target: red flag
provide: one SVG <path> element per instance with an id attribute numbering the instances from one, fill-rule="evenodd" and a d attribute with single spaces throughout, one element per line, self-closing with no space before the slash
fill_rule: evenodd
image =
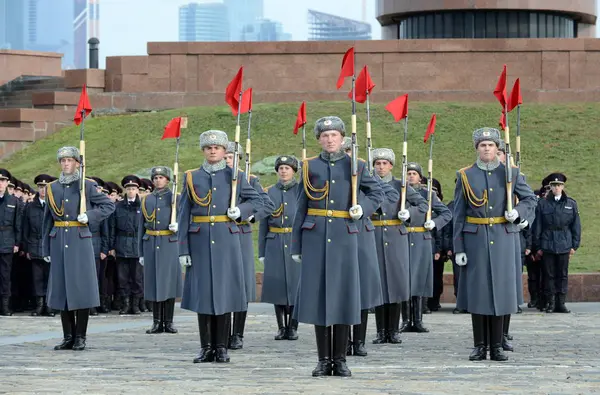
<path id="1" fill-rule="evenodd" d="M 426 143 L 431 135 L 433 135 L 435 131 L 436 121 L 436 116 L 435 112 L 432 116 L 424 137 L 424 143 Z"/>
<path id="2" fill-rule="evenodd" d="M 75 125 L 80 125 L 84 118 L 88 116 L 92 112 L 92 108 L 87 93 L 86 85 L 84 85 L 81 93 L 76 111 L 74 118 Z M 85 116 L 81 116 L 83 111 L 85 111 Z"/>
<path id="3" fill-rule="evenodd" d="M 385 109 L 393 115 L 396 122 L 408 116 L 408 94 L 404 95 L 400 96 L 390 102 L 386 105 Z"/>
<path id="4" fill-rule="evenodd" d="M 355 101 L 359 103 L 364 103 L 367 98 L 367 90 L 369 94 L 375 86 L 369 74 L 367 66 L 364 67 L 359 74 L 355 82 Z M 352 99 L 352 91 L 350 91 L 348 95 L 349 98 Z"/>
<path id="5" fill-rule="evenodd" d="M 503 131 L 504 130 L 505 130 L 507 125 L 506 118 L 506 114 L 504 110 L 503 110 L 501 114 L 500 121 L 499 119 L 499 124 Z"/>
<path id="6" fill-rule="evenodd" d="M 346 77 L 352 77 L 354 74 L 354 47 L 351 47 L 345 54 L 343 58 L 341 69 L 338 79 L 337 84 L 337 89 L 340 89 L 342 86 Z"/>
<path id="7" fill-rule="evenodd" d="M 170 138 L 179 138 L 180 136 L 181 122 L 181 117 L 178 117 L 171 119 L 165 127 L 164 129 L 164 133 L 161 139 L 162 140 Z"/>
<path id="8" fill-rule="evenodd" d="M 294 128 L 293 132 L 296 136 L 298 132 L 298 129 L 307 123 L 306 118 L 306 103 L 303 101 L 298 111 L 297 117 Z"/>
<path id="9" fill-rule="evenodd" d="M 231 80 L 226 89 L 225 96 L 225 100 L 229 105 L 234 113 L 234 115 L 238 115 L 237 114 L 239 103 L 239 95 L 242 90 L 243 70 L 243 65 L 238 71 L 235 77 Z"/>
<path id="10" fill-rule="evenodd" d="M 251 111 L 252 109 L 252 88 L 248 88 L 247 90 L 243 92 L 241 106 L 241 113 L 246 113 Z M 232 112 L 234 116 L 237 116 L 238 111 L 237 110 L 237 106 L 236 109 L 232 108 Z"/>
<path id="11" fill-rule="evenodd" d="M 517 105 L 523 104 L 523 100 L 521 95 L 520 84 L 520 80 L 521 79 L 517 78 L 512 89 L 509 99 L 508 104 L 508 110 L 509 112 L 513 110 Z"/>
<path id="12" fill-rule="evenodd" d="M 494 91 L 494 95 L 498 100 L 503 108 L 505 108 L 507 101 L 506 103 L 507 98 L 506 89 L 506 77 L 507 79 L 506 72 L 506 65 L 504 65 L 503 70 L 499 79 L 497 83 L 496 87 Z"/>

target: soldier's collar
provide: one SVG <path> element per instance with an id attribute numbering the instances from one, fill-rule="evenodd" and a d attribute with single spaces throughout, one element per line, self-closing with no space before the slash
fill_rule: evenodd
<path id="1" fill-rule="evenodd" d="M 326 161 L 333 162 L 340 160 L 346 157 L 347 155 L 343 149 L 339 149 L 341 150 L 333 153 L 331 153 L 324 151 L 322 151 L 320 155 L 322 159 Z"/>
<path id="2" fill-rule="evenodd" d="M 80 180 L 80 174 L 79 169 L 76 169 L 74 173 L 69 175 L 65 175 L 62 171 L 59 177 L 59 183 L 64 185 L 73 183 Z"/>
<path id="3" fill-rule="evenodd" d="M 476 163 L 477 167 L 482 170 L 484 171 L 488 171 L 495 170 L 500 165 L 500 161 L 497 157 L 492 161 L 487 163 L 480 160 L 480 158 L 477 158 Z"/>
<path id="4" fill-rule="evenodd" d="M 279 180 L 277 184 L 278 188 L 283 190 L 287 190 L 293 187 L 297 184 L 297 180 L 294 178 L 292 178 L 292 179 L 285 183 L 280 180 Z"/>
<path id="5" fill-rule="evenodd" d="M 386 176 L 382 177 L 378 176 L 383 182 L 388 183 L 392 181 L 393 180 L 393 176 L 392 173 L 388 173 Z"/>
<path id="6" fill-rule="evenodd" d="M 158 196 L 162 196 L 168 193 L 170 189 L 167 187 L 163 187 L 165 188 L 158 189 L 154 189 L 152 192 L 153 195 Z"/>
<path id="7" fill-rule="evenodd" d="M 225 169 L 227 165 L 226 166 L 226 162 L 224 159 L 214 164 L 210 164 L 206 159 L 201 167 L 208 173 L 212 173 L 221 170 Z"/>

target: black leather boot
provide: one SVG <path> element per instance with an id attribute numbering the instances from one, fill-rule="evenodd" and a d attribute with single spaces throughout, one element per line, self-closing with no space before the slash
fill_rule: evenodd
<path id="1" fill-rule="evenodd" d="M 31 314 L 31 316 L 41 316 L 43 311 L 44 305 L 44 298 L 41 296 L 35 298 L 36 306 L 34 310 Z"/>
<path id="2" fill-rule="evenodd" d="M 106 296 L 100 296 L 100 307 L 99 305 L 96 309 L 98 313 L 104 314 L 108 313 L 108 310 L 106 308 Z"/>
<path id="3" fill-rule="evenodd" d="M 86 345 L 86 339 L 89 316 L 89 309 L 81 309 L 76 311 L 75 340 L 73 346 L 73 351 L 81 351 L 85 349 Z"/>
<path id="4" fill-rule="evenodd" d="M 143 313 L 148 311 L 147 307 L 146 309 L 146 304 L 142 296 L 138 301 L 138 307 L 140 312 Z"/>
<path id="5" fill-rule="evenodd" d="M 8 296 L 4 296 L 1 298 L 0 305 L 0 316 L 12 316 L 12 312 L 11 312 L 9 303 L 10 297 Z"/>
<path id="6" fill-rule="evenodd" d="M 412 300 L 413 320 L 413 324 L 411 330 L 412 332 L 423 333 L 429 332 L 429 330 L 423 326 L 422 321 L 422 305 L 423 305 L 421 297 L 413 297 Z"/>
<path id="7" fill-rule="evenodd" d="M 312 377 L 317 377 L 332 376 L 331 347 L 332 327 L 319 326 L 315 326 L 315 333 L 318 356 L 318 363 L 316 367 L 312 372 Z"/>
<path id="8" fill-rule="evenodd" d="M 146 311 L 151 312 L 153 311 L 153 303 L 149 301 L 145 300 L 144 302 L 146 310 Z"/>
<path id="9" fill-rule="evenodd" d="M 147 334 L 152 334 L 163 333 L 164 329 L 163 323 L 163 319 L 161 315 L 161 302 L 153 302 L 153 324 L 151 328 L 146 331 Z"/>
<path id="10" fill-rule="evenodd" d="M 199 355 L 193 361 L 193 363 L 205 363 L 214 361 L 215 353 L 211 345 L 211 326 L 212 320 L 214 316 L 202 314 L 198 314 L 198 326 L 199 330 L 200 340 L 201 347 Z M 153 313 L 155 307 L 153 305 Z"/>
<path id="11" fill-rule="evenodd" d="M 375 308 L 375 312 L 376 328 L 377 333 L 376 338 L 371 342 L 374 344 L 382 344 L 386 343 L 386 334 L 385 325 L 386 321 L 385 317 L 386 305 L 382 305 Z"/>
<path id="12" fill-rule="evenodd" d="M 140 302 L 140 298 L 138 297 L 131 297 L 131 314 L 137 315 L 141 314 L 140 307 L 139 309 Z"/>
<path id="13" fill-rule="evenodd" d="M 401 302 L 401 309 L 402 323 L 400 327 L 400 332 L 408 332 L 411 330 L 412 324 L 411 304 L 410 300 L 405 302 Z"/>
<path id="14" fill-rule="evenodd" d="M 401 344 L 402 342 L 400 335 L 401 332 L 399 327 L 400 323 L 401 308 L 401 304 L 397 303 L 392 304 L 387 305 L 389 313 L 388 314 L 388 327 L 386 328 L 387 334 L 387 342 L 393 344 Z"/>
<path id="15" fill-rule="evenodd" d="M 128 296 L 123 296 L 121 300 L 121 308 L 119 314 L 122 315 L 130 314 L 130 308 L 131 310 L 130 301 L 130 297 Z"/>
<path id="16" fill-rule="evenodd" d="M 346 350 L 346 355 L 348 356 L 352 356 L 353 349 L 352 344 L 353 346 L 352 337 L 352 332 L 349 328 L 348 335 L 348 340 Z"/>
<path id="17" fill-rule="evenodd" d="M 276 321 L 277 321 L 278 328 L 278 332 L 276 336 L 275 335 L 274 340 L 283 340 L 287 339 L 287 332 L 285 324 L 284 325 L 285 306 L 279 305 L 274 305 Z"/>
<path id="18" fill-rule="evenodd" d="M 289 340 L 293 341 L 298 339 L 297 328 L 298 330 L 298 321 L 292 318 L 293 314 L 294 306 L 287 306 L 289 307 L 288 312 L 288 318 L 286 327 L 287 329 L 287 340 Z"/>
<path id="19" fill-rule="evenodd" d="M 365 340 L 367 328 L 368 318 L 368 310 L 361 310 L 361 323 L 358 325 L 353 325 L 353 334 L 352 332 L 353 342 L 352 344 L 353 348 L 353 355 L 358 356 L 367 356 L 367 351 L 365 347 Z"/>
<path id="20" fill-rule="evenodd" d="M 44 298 L 44 305 L 43 314 L 44 316 L 53 317 L 55 316 L 55 311 L 48 306 L 47 303 L 46 298 Z"/>
<path id="21" fill-rule="evenodd" d="M 247 310 L 242 312 L 235 312 L 233 316 L 233 333 L 229 347 L 230 349 L 234 350 L 243 349 L 243 337 L 245 326 L 246 319 L 247 315 Z"/>
<path id="22" fill-rule="evenodd" d="M 346 377 L 350 377 L 351 373 L 346 364 L 346 352 L 348 341 L 350 327 L 347 325 L 333 325 L 333 333 L 332 374 L 335 376 Z"/>
<path id="23" fill-rule="evenodd" d="M 217 316 L 212 316 L 211 329 L 211 335 L 215 357 L 215 362 L 221 363 L 225 363 L 230 362 L 230 358 L 227 351 L 227 343 L 229 335 L 228 330 L 228 317 L 229 313 Z"/>
<path id="24" fill-rule="evenodd" d="M 548 313 L 553 313 L 555 310 L 556 306 L 555 299 L 554 295 L 546 295 L 546 301 L 545 312 Z"/>
<path id="25" fill-rule="evenodd" d="M 178 333 L 178 330 L 174 327 L 173 323 L 175 303 L 175 298 L 169 299 L 164 302 L 163 303 L 164 314 L 163 318 L 164 324 L 163 322 L 164 332 L 169 333 L 173 334 Z"/>
<path id="26" fill-rule="evenodd" d="M 571 311 L 567 308 L 565 304 L 566 298 L 566 294 L 557 294 L 557 302 L 555 307 L 555 311 L 558 313 L 570 313 Z"/>
<path id="27" fill-rule="evenodd" d="M 75 325 L 75 311 L 61 311 L 60 313 L 63 332 L 63 338 L 62 342 L 55 346 L 53 350 L 69 350 L 73 348 L 74 341 Z"/>
<path id="28" fill-rule="evenodd" d="M 504 351 L 508 351 L 513 352 L 514 348 L 510 341 L 511 340 L 509 335 L 510 321 L 511 315 L 506 315 L 504 316 L 503 317 L 503 332 L 502 347 Z"/>
<path id="29" fill-rule="evenodd" d="M 421 299 L 422 313 L 425 314 L 431 314 L 431 311 L 428 304 L 430 299 L 431 298 L 423 297 Z"/>
<path id="30" fill-rule="evenodd" d="M 98 313 L 97 308 L 93 307 L 95 308 L 90 308 L 89 310 L 89 314 L 92 316 L 98 316 Z"/>
<path id="31" fill-rule="evenodd" d="M 508 360 L 508 356 L 504 352 L 502 345 L 503 337 L 503 316 L 489 316 L 490 334 L 490 360 L 499 361 L 504 361 Z"/>
<path id="32" fill-rule="evenodd" d="M 474 344 L 474 348 L 469 357 L 469 361 L 479 361 L 487 359 L 487 349 L 485 340 L 485 336 L 486 327 L 485 323 L 486 319 L 486 316 L 475 314 L 471 314 L 472 321 L 472 325 Z"/>

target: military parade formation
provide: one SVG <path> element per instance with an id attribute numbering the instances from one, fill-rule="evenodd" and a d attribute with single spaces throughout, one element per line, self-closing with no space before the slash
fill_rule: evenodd
<path id="1" fill-rule="evenodd" d="M 568 177 L 560 173 L 549 174 L 535 192 L 513 160 L 508 128 L 480 127 L 471 134 L 476 161 L 457 171 L 453 199 L 445 205 L 440 182 L 432 177 L 432 154 L 425 173 L 422 164 L 407 161 L 407 96 L 385 107 L 397 120 L 405 119 L 405 134 L 401 157 L 388 147 L 372 148 L 370 122 L 367 127 L 367 160 L 359 159 L 356 132 L 355 102 L 368 102 L 371 88 L 367 71 L 366 97 L 359 98 L 353 82 L 351 132 L 339 116 L 325 116 L 315 121 L 314 134 L 321 150 L 316 156 L 306 157 L 304 103 L 294 132 L 302 127 L 304 149 L 301 160 L 288 153 L 278 156 L 273 167 L 279 181 L 265 189 L 250 171 L 250 125 L 246 149 L 246 170 L 239 169 L 244 157 L 240 142 L 240 112 L 252 112 L 241 90 L 241 75 L 233 80 L 227 98 L 238 117 L 234 141 L 222 130 L 206 130 L 199 137 L 200 167 L 183 172 L 180 182 L 177 157 L 173 168 L 162 165 L 151 167 L 149 180 L 126 174 L 119 184 L 85 176 L 85 150 L 82 127 L 80 147 L 63 147 L 58 150 L 59 178 L 42 173 L 34 178 L 35 189 L 15 178 L 8 170 L 0 168 L 0 316 L 28 310 L 34 316 L 61 314 L 63 339 L 54 350 L 85 350 L 89 316 L 117 311 L 123 315 L 152 311 L 153 320 L 146 334 L 178 333 L 174 323 L 175 301 L 181 298 L 181 308 L 196 313 L 201 348 L 193 363 L 230 362 L 229 350 L 243 349 L 248 303 L 257 300 L 255 255 L 264 267 L 260 301 L 274 305 L 274 340 L 298 340 L 298 323 L 313 325 L 318 362 L 311 375 L 351 377 L 346 356 L 368 356 L 367 344 L 402 344 L 402 332 L 436 332 L 424 324 L 424 314 L 439 311 L 445 262 L 451 261 L 454 276 L 455 314 L 471 314 L 473 347 L 469 360 L 507 361 L 506 351 L 514 351 L 509 332 L 511 314 L 519 313 L 524 302 L 522 272 L 527 267 L 530 308 L 567 314 L 568 260 L 580 246 L 581 228 L 577 203 L 563 191 Z M 177 118 L 175 133 L 168 124 L 164 138 L 179 138 L 187 119 Z M 366 340 L 369 311 L 375 313 L 376 337 Z M 81 123 L 89 110 L 84 100 L 77 109 Z M 426 135 L 433 151 L 434 116 Z M 340 78 L 355 75 L 347 70 L 345 57 Z M 503 119 L 510 112 L 504 102 Z"/>

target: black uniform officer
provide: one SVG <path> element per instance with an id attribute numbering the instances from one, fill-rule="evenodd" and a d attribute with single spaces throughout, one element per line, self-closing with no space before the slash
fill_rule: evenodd
<path id="1" fill-rule="evenodd" d="M 13 255 L 19 251 L 19 247 L 21 240 L 21 207 L 16 196 L 8 194 L 7 188 L 9 181 L 12 177 L 9 171 L 5 169 L 0 169 L 0 315 L 5 316 L 13 315 L 9 308 L 9 304 L 11 293 L 11 272 L 13 259 Z"/>
<path id="2" fill-rule="evenodd" d="M 534 224 L 534 245 L 538 256 L 541 256 L 545 280 L 546 312 L 570 313 L 565 304 L 566 296 L 568 289 L 568 267 L 569 259 L 580 246 L 581 226 L 578 207 L 576 201 L 568 196 L 564 191 L 564 187 L 567 177 L 561 173 L 554 173 L 549 176 L 551 191 L 545 198 L 539 200 L 536 212 L 536 220 Z"/>
<path id="3" fill-rule="evenodd" d="M 116 266 L 116 254 L 114 248 L 114 226 L 115 216 L 114 211 L 107 220 L 109 225 L 109 252 L 106 261 L 105 279 L 103 283 L 105 288 L 101 291 L 100 289 L 101 295 L 105 295 L 105 299 L 103 308 L 107 313 L 113 310 L 119 310 L 120 306 L 118 298 L 118 282 Z M 115 204 L 120 200 L 123 190 L 120 186 L 113 182 L 108 181 L 106 184 L 109 191 L 108 198 Z"/>

